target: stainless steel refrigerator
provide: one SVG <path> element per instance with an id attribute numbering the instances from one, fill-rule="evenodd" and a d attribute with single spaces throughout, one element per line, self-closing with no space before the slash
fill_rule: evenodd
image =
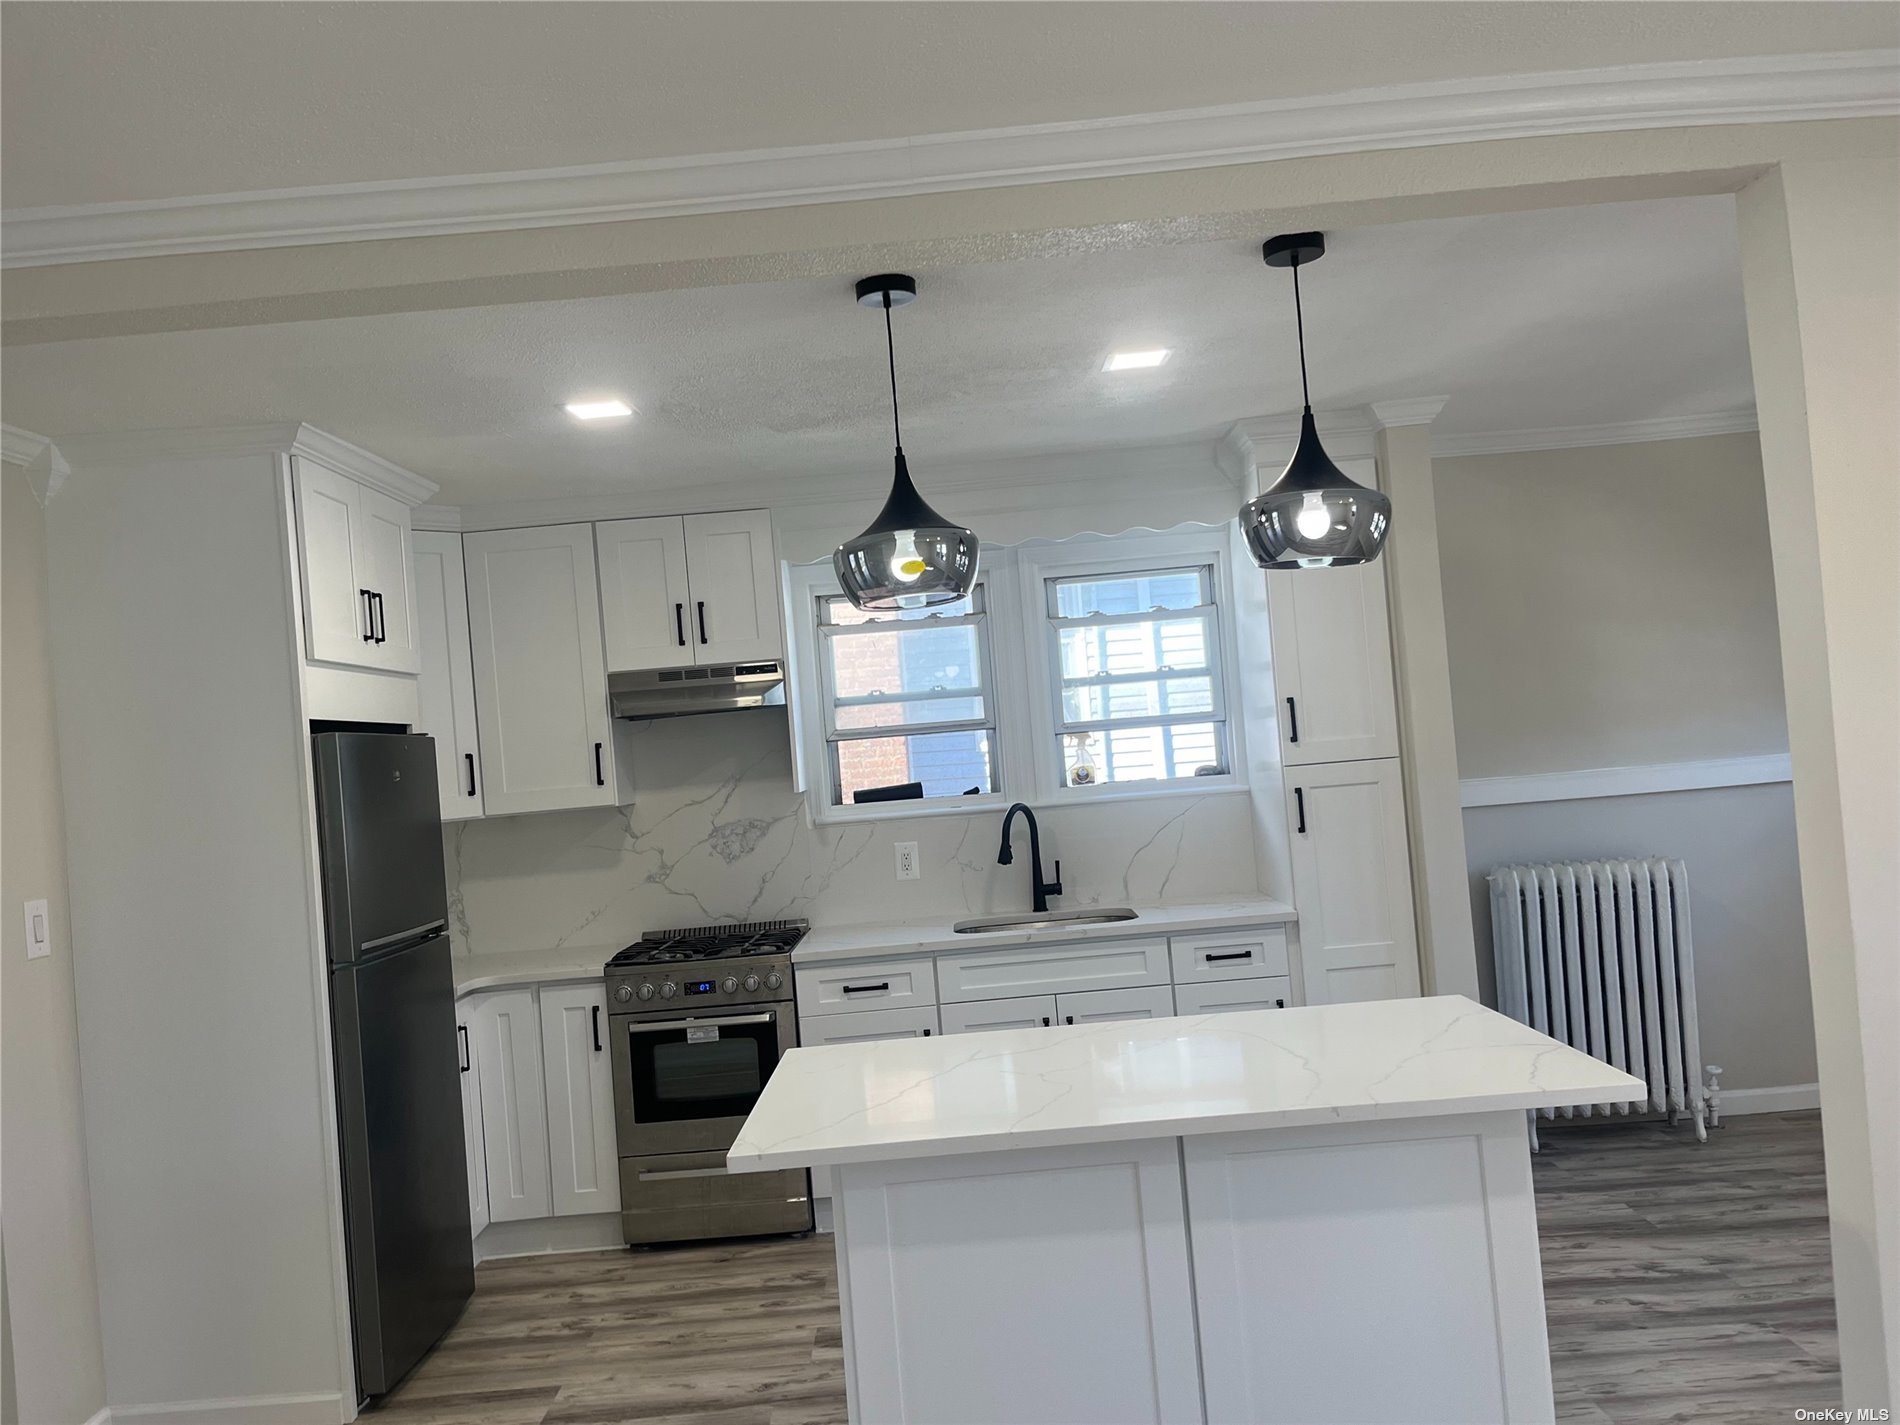
<path id="1" fill-rule="evenodd" d="M 330 1003 L 355 1361 L 359 1397 L 381 1396 L 403 1378 L 458 1318 L 473 1290 L 474 1276 L 459 1077 L 460 1069 L 434 750 L 428 736 L 343 730 L 313 736 L 328 950 Z"/>

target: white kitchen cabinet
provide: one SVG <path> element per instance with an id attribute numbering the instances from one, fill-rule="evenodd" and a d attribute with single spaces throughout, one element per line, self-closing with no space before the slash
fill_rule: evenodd
<path id="1" fill-rule="evenodd" d="M 795 998 L 802 1014 L 819 1015 L 931 1005 L 937 999 L 933 961 L 927 956 L 900 959 L 794 966 Z"/>
<path id="2" fill-rule="evenodd" d="M 418 668 L 417 639 L 412 615 L 411 510 L 402 502 L 301 455 L 292 458 L 293 485 L 305 626 L 306 657 L 317 662 L 413 674 Z"/>
<path id="3" fill-rule="evenodd" d="M 1398 756 L 1398 743 L 1393 666 L 1383 564 L 1375 561 L 1351 567 L 1271 572 L 1266 577 L 1282 762 L 1289 766 Z"/>
<path id="4" fill-rule="evenodd" d="M 1280 926 L 1192 933 L 1170 937 L 1173 979 L 1177 986 L 1188 983 L 1252 977 L 1285 977 L 1290 973 L 1286 931 Z"/>
<path id="5" fill-rule="evenodd" d="M 1120 1020 L 1167 1018 L 1175 1013 L 1173 990 L 1168 984 L 1144 987 L 1080 992 L 1057 995 L 1055 1003 L 1059 1022 L 1068 1025 Z"/>
<path id="6" fill-rule="evenodd" d="M 1290 978 L 1286 976 L 1266 976 L 1223 981 L 1204 981 L 1177 984 L 1174 989 L 1175 1013 L 1182 1016 L 1231 1011 L 1285 1008 L 1294 1003 Z"/>
<path id="7" fill-rule="evenodd" d="M 541 1050 L 541 1028 L 533 989 L 497 991 L 472 997 L 463 1002 L 479 1087 L 489 1218 L 501 1222 L 546 1217 L 552 1214 L 545 1087 Z"/>
<path id="8" fill-rule="evenodd" d="M 1035 994 L 1169 985 L 1170 981 L 1168 942 L 1163 937 L 1057 945 L 1013 943 L 994 949 L 940 953 L 936 964 L 939 1000 L 946 1005 L 957 1001 L 1006 998 Z"/>
<path id="9" fill-rule="evenodd" d="M 608 1033 L 605 984 L 544 985 L 539 992 L 540 1032 L 545 1079 L 552 1210 L 558 1216 L 619 1211 L 619 1184 L 611 1059 L 604 1036 Z"/>
<path id="10" fill-rule="evenodd" d="M 468 533 L 463 540 L 484 807 L 489 815 L 613 805 L 619 798 L 607 695 L 593 529 L 587 524 Z"/>
<path id="11" fill-rule="evenodd" d="M 471 1025 L 468 1005 L 458 1004 L 458 1036 L 461 1052 L 461 1097 L 472 1236 L 478 1236 L 490 1221 L 487 1193 L 487 1184 L 479 1073 L 476 1067 L 477 1040 Z"/>
<path id="12" fill-rule="evenodd" d="M 1048 1027 L 1057 1021 L 1057 999 L 1052 994 L 1005 999 L 967 1001 L 942 1006 L 940 1012 L 944 1034 L 953 1034 L 998 1029 Z"/>
<path id="13" fill-rule="evenodd" d="M 434 737 L 442 820 L 446 822 L 483 816 L 471 648 L 461 535 L 426 531 L 414 534 L 415 612 L 419 660 L 418 691 L 419 714 L 415 730 Z"/>
<path id="14" fill-rule="evenodd" d="M 740 511 L 605 522 L 595 527 L 608 667 L 615 672 L 776 659 L 782 656 L 783 641 L 769 512 Z"/>
<path id="15" fill-rule="evenodd" d="M 1305 992 L 1308 1003 L 1334 1003 L 1418 995 L 1420 978 L 1400 765 L 1392 759 L 1287 768 L 1286 795 Z"/>

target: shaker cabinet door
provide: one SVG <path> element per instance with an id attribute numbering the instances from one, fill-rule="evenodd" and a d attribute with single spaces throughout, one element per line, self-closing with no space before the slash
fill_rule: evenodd
<path id="1" fill-rule="evenodd" d="M 461 535 L 426 531 L 415 534 L 415 617 L 418 647 L 418 720 L 415 730 L 435 738 L 441 813 L 444 822 L 479 817 L 483 812 L 472 662 Z"/>
<path id="2" fill-rule="evenodd" d="M 467 1005 L 458 1004 L 458 1037 L 462 1054 L 461 1073 L 462 1108 L 472 1236 L 479 1236 L 490 1220 L 487 1193 L 487 1176 L 479 1074 L 475 1060 L 478 1047 L 477 1032 Z"/>
<path id="3" fill-rule="evenodd" d="M 695 662 L 695 636 L 688 626 L 693 607 L 688 581 L 685 521 L 675 516 L 606 521 L 595 526 L 607 668 L 612 672 L 678 668 Z"/>
<path id="4" fill-rule="evenodd" d="M 1274 668 L 1275 712 L 1280 728 L 1282 761 L 1288 765 L 1396 757 L 1398 746 L 1393 667 L 1383 563 L 1375 562 L 1353 567 L 1272 572 L 1266 575 Z"/>
<path id="5" fill-rule="evenodd" d="M 464 1001 L 479 1084 L 489 1215 L 494 1223 L 551 1216 L 548 1140 L 540 1028 L 534 990 L 516 990 L 483 994 Z"/>
<path id="6" fill-rule="evenodd" d="M 683 521 L 691 599 L 687 612 L 693 662 L 701 665 L 779 659 L 783 651 L 773 540 L 768 511 L 740 511 L 686 516 Z"/>
<path id="7" fill-rule="evenodd" d="M 553 1211 L 556 1216 L 619 1211 L 619 1187 L 611 1055 L 608 1051 L 605 984 L 595 983 L 543 986 L 539 994 Z"/>
<path id="8" fill-rule="evenodd" d="M 1410 868 L 1400 770 L 1396 759 L 1286 768 L 1295 900 L 1307 1002 L 1316 1004 L 1417 996 L 1420 982 Z"/>

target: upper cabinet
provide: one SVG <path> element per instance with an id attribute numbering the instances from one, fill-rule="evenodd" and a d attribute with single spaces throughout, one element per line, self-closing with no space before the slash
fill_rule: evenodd
<path id="1" fill-rule="evenodd" d="M 466 534 L 463 542 L 484 810 L 490 815 L 612 805 L 620 800 L 607 695 L 593 526 L 580 524 Z"/>
<path id="2" fill-rule="evenodd" d="M 1289 766 L 1397 757 L 1398 745 L 1393 669 L 1383 563 L 1376 561 L 1352 567 L 1271 572 L 1266 576 L 1282 761 Z"/>
<path id="3" fill-rule="evenodd" d="M 779 659 L 783 645 L 769 512 L 741 511 L 612 521 L 595 526 L 608 669 L 615 672 Z"/>
<path id="4" fill-rule="evenodd" d="M 419 656 L 417 731 L 434 737 L 442 820 L 447 822 L 483 816 L 470 634 L 461 535 L 423 531 L 414 534 L 415 611 Z"/>
<path id="5" fill-rule="evenodd" d="M 411 674 L 418 672 L 418 643 L 414 622 L 410 508 L 401 501 L 299 454 L 292 459 L 298 545 L 301 566 L 307 658 L 317 662 Z"/>

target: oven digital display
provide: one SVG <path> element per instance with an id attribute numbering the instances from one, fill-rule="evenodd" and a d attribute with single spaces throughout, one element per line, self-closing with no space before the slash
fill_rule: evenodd
<path id="1" fill-rule="evenodd" d="M 684 985 L 684 992 L 689 995 L 698 994 L 708 994 L 713 992 L 716 984 L 710 980 L 696 982 L 689 982 Z"/>

